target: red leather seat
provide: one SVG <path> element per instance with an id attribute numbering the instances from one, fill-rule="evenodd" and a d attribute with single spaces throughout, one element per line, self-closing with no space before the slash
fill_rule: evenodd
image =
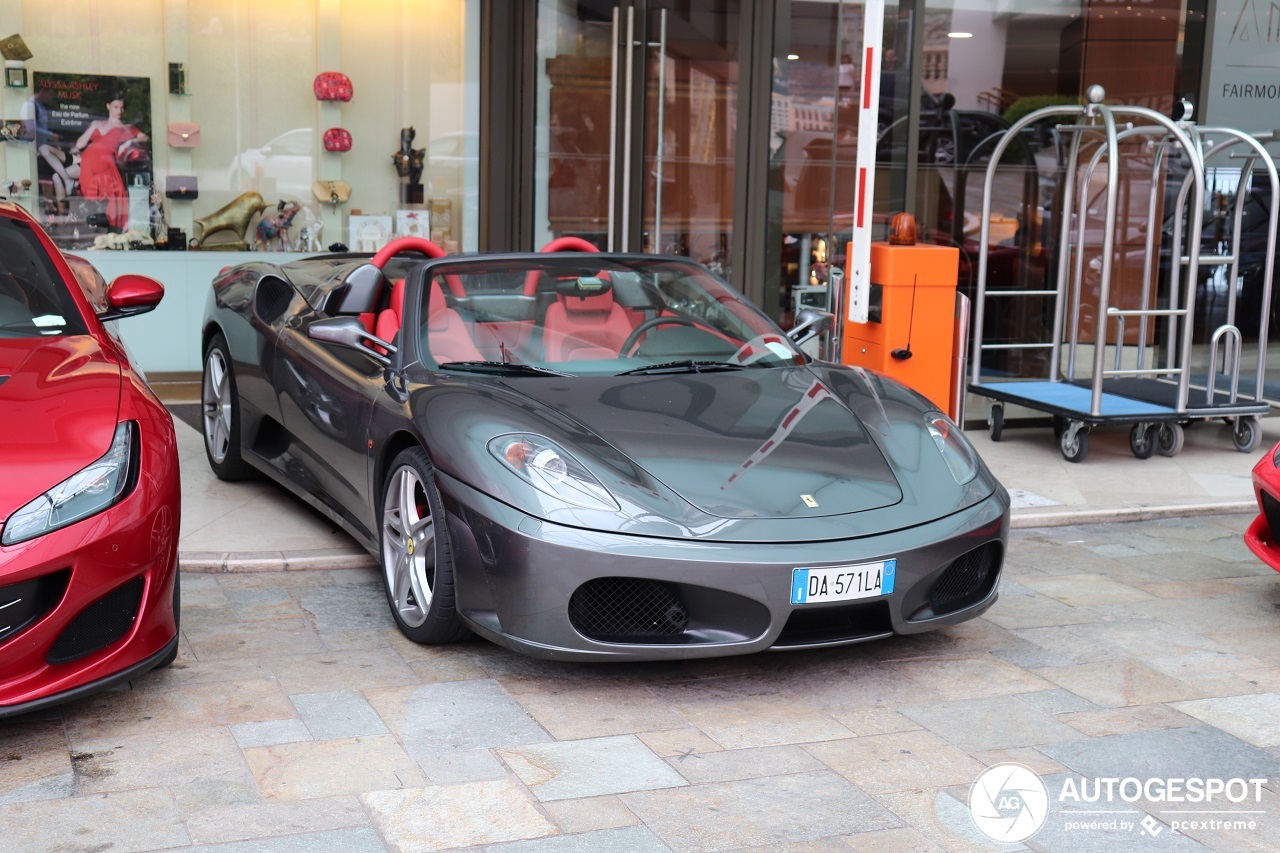
<path id="1" fill-rule="evenodd" d="M 426 348 L 437 363 L 460 361 L 481 361 L 485 359 L 473 341 L 465 323 L 457 311 L 448 307 L 438 281 L 431 281 L 427 322 Z"/>
<path id="2" fill-rule="evenodd" d="M 404 279 L 398 279 L 393 283 L 388 307 L 379 313 L 376 320 L 373 334 L 385 341 L 392 342 L 401 328 L 403 311 L 405 284 Z"/>
<path id="3" fill-rule="evenodd" d="M 633 327 L 625 310 L 615 302 L 611 289 L 591 296 L 558 296 L 557 302 L 548 307 L 544 323 L 544 338 L 547 360 L 551 362 L 587 359 L 617 358 L 621 346 L 631 332 Z"/>

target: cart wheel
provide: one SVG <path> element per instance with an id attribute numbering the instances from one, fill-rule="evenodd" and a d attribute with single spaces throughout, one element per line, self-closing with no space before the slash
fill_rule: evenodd
<path id="1" fill-rule="evenodd" d="M 993 405 L 989 412 L 988 421 L 991 440 L 998 443 L 1001 439 L 1003 430 L 1003 406 L 999 405 Z"/>
<path id="2" fill-rule="evenodd" d="M 1260 424 L 1255 417 L 1241 417 L 1236 419 L 1232 432 L 1232 439 L 1235 449 L 1243 453 L 1253 453 L 1259 446 L 1262 438 Z"/>
<path id="3" fill-rule="evenodd" d="M 1068 426 L 1060 440 L 1060 446 L 1063 457 L 1068 461 L 1075 463 L 1081 462 L 1088 456 L 1088 427 L 1083 425 Z"/>
<path id="4" fill-rule="evenodd" d="M 1053 432 L 1055 441 L 1060 440 L 1067 427 L 1067 419 L 1061 416 L 1054 415 L 1053 418 Z"/>
<path id="5" fill-rule="evenodd" d="M 1137 423 L 1131 428 L 1130 439 L 1130 447 L 1134 456 L 1139 459 L 1147 459 L 1152 456 L 1158 443 L 1160 427 L 1156 424 Z"/>
<path id="6" fill-rule="evenodd" d="M 1176 456 L 1183 449 L 1185 437 L 1182 425 L 1177 423 L 1165 423 L 1160 425 L 1159 434 L 1156 450 L 1160 455 L 1168 457 Z"/>

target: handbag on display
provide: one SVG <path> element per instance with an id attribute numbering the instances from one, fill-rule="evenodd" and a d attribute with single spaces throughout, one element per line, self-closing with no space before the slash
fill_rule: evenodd
<path id="1" fill-rule="evenodd" d="M 351 192 L 351 186 L 343 180 L 321 180 L 313 183 L 312 190 L 314 196 L 319 202 L 335 204 L 345 203 L 349 200 Z"/>
<path id="2" fill-rule="evenodd" d="M 348 102 L 352 100 L 353 90 L 351 79 L 341 72 L 326 71 L 317 75 L 313 84 L 313 89 L 316 99 L 322 101 L 329 101 Z"/>
<path id="3" fill-rule="evenodd" d="M 349 131 L 341 127 L 326 129 L 323 135 L 323 142 L 325 150 L 331 152 L 343 152 L 350 151 L 352 146 L 352 137 Z"/>
<path id="4" fill-rule="evenodd" d="M 175 148 L 194 148 L 200 145 L 200 124 L 193 122 L 170 122 L 167 127 L 167 141 L 169 146 Z"/>
<path id="5" fill-rule="evenodd" d="M 165 191 L 166 197 L 173 200 L 195 200 L 198 196 L 197 178 L 193 176 L 169 176 L 166 178 Z"/>

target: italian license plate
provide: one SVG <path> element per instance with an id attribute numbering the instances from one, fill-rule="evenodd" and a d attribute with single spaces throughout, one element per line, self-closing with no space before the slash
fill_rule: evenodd
<path id="1" fill-rule="evenodd" d="M 791 588 L 791 601 L 792 605 L 844 601 L 888 595 L 893 592 L 896 572 L 896 558 L 872 563 L 819 568 L 794 568 Z"/>

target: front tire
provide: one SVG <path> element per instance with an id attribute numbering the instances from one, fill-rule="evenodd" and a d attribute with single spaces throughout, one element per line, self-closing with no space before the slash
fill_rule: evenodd
<path id="1" fill-rule="evenodd" d="M 411 447 L 398 454 L 392 462 L 384 484 L 380 555 L 385 589 L 393 617 L 401 632 L 409 639 L 422 644 L 441 644 L 462 640 L 469 633 L 456 612 L 452 552 L 442 504 L 434 479 L 434 470 L 425 452 L 420 447 Z"/>
<path id="2" fill-rule="evenodd" d="M 228 345 L 224 336 L 217 332 L 205 350 L 201 389 L 202 421 L 205 451 L 211 468 L 219 479 L 230 481 L 247 479 L 253 471 L 241 456 L 240 409 L 237 388 Z"/>

